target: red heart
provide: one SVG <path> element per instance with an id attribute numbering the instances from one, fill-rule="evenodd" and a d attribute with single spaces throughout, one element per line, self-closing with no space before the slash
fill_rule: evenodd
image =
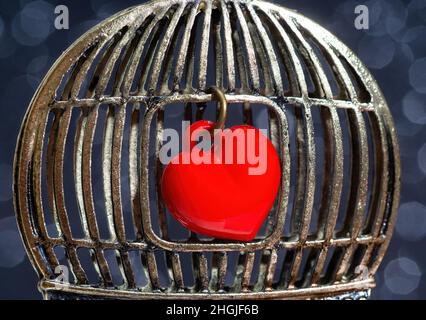
<path id="1" fill-rule="evenodd" d="M 264 134 L 254 127 L 244 125 L 234 127 L 229 130 L 219 131 L 219 148 L 217 143 L 209 150 L 200 150 L 194 142 L 167 165 L 162 178 L 162 195 L 165 203 L 173 216 L 186 228 L 197 233 L 213 237 L 232 240 L 249 241 L 253 240 L 274 203 L 279 187 L 281 174 L 280 161 L 277 153 L 272 143 Z M 213 131 L 214 123 L 207 121 L 199 121 L 190 126 L 186 133 L 193 137 L 201 129 Z M 241 138 L 242 144 L 235 143 L 232 149 L 223 142 L 232 135 Z M 237 147 L 243 145 L 246 155 L 239 160 Z M 210 159 L 210 164 L 203 163 L 193 155 L 198 154 L 205 159 Z M 232 163 L 227 157 L 225 150 L 229 150 L 233 157 Z M 258 157 L 258 163 L 254 162 L 253 155 Z M 239 139 L 235 138 L 234 143 Z"/>

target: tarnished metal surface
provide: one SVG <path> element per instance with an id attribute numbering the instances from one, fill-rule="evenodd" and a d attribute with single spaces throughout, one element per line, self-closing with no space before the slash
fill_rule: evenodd
<path id="1" fill-rule="evenodd" d="M 57 292 L 92 297 L 137 299 L 150 298 L 220 299 L 241 298 L 318 298 L 368 290 L 374 286 L 374 277 L 391 239 L 399 201 L 400 175 L 399 150 L 394 125 L 382 93 L 368 71 L 351 51 L 326 30 L 295 12 L 263 1 L 224 1 L 167 0 L 134 7 L 115 15 L 87 33 L 61 56 L 41 84 L 26 115 L 16 149 L 14 193 L 17 219 L 28 254 L 41 279 L 40 288 L 48 298 Z M 206 89 L 215 85 L 224 92 L 230 108 L 242 108 L 242 121 L 252 125 L 254 109 L 262 106 L 268 110 L 269 134 L 282 159 L 282 181 L 278 198 L 266 222 L 265 231 L 250 243 L 218 241 L 193 234 L 177 241 L 169 226 L 170 218 L 161 199 L 160 184 L 163 167 L 158 157 L 167 123 L 167 109 L 177 107 L 180 119 L 192 121 L 202 119 L 210 101 L 215 100 Z M 63 247 L 73 275 L 73 284 L 58 284 L 54 270 L 59 264 L 56 250 Z M 81 258 L 82 250 L 89 250 L 97 277 L 91 277 Z M 119 265 L 120 280 L 115 279 L 107 253 L 113 251 Z M 184 274 L 185 257 L 188 253 L 193 269 L 192 282 Z M 48 232 L 47 221 L 53 221 L 57 230 L 56 237 Z M 94 169 L 100 168 L 101 181 L 94 181 Z M 74 236 L 76 218 L 83 235 Z M 102 235 L 102 221 L 106 221 L 108 236 Z M 323 138 L 324 147 L 317 145 L 318 138 Z M 100 129 L 102 133 L 101 141 L 95 141 Z M 72 182 L 67 178 L 72 169 Z"/>

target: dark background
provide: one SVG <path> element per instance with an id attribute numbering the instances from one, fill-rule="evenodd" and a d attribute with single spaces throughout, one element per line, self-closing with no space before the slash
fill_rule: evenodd
<path id="1" fill-rule="evenodd" d="M 388 252 L 377 276 L 377 287 L 373 292 L 373 299 L 426 299 L 426 256 L 423 251 L 426 241 L 426 144 L 425 139 L 426 125 L 426 0 L 374 0 L 370 1 L 344 0 L 274 0 L 273 2 L 295 9 L 324 26 L 346 43 L 368 66 L 380 85 L 393 113 L 398 129 L 403 167 L 401 205 L 395 234 Z M 32 96 L 45 73 L 64 50 L 88 29 L 119 10 L 145 2 L 140 0 L 36 0 L 0 0 L 0 216 L 0 299 L 41 299 L 36 287 L 37 278 L 24 252 L 14 218 L 11 186 L 13 155 L 20 124 Z M 70 29 L 58 31 L 54 27 L 54 8 L 61 3 L 67 5 L 70 11 Z M 370 29 L 359 31 L 354 26 L 354 8 L 360 4 L 368 5 L 370 12 Z"/>

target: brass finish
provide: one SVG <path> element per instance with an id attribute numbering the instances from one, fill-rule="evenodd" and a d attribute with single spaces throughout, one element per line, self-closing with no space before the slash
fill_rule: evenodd
<path id="1" fill-rule="evenodd" d="M 222 90 L 214 86 L 210 88 L 205 92 L 212 94 L 218 101 L 220 106 L 219 107 L 219 111 L 215 125 L 214 129 L 222 129 L 224 128 L 227 117 L 228 107 L 228 103 L 226 99 L 225 95 Z"/>
<path id="2" fill-rule="evenodd" d="M 40 289 L 46 298 L 54 298 L 66 293 L 82 297 L 135 299 L 170 298 L 195 299 L 288 299 L 333 297 L 355 292 L 354 299 L 374 287 L 374 277 L 389 244 L 395 223 L 400 194 L 400 162 L 396 130 L 384 97 L 368 70 L 350 50 L 326 30 L 296 12 L 259 0 L 160 0 L 128 9 L 115 15 L 89 31 L 63 54 L 49 72 L 36 92 L 23 122 L 15 157 L 14 203 L 18 223 L 28 255 L 41 280 Z M 267 110 L 270 136 L 282 160 L 282 182 L 277 200 L 266 221 L 264 230 L 253 242 L 245 243 L 206 239 L 194 234 L 178 242 L 170 231 L 170 218 L 161 199 L 160 185 L 163 166 L 159 160 L 159 152 L 163 142 L 163 131 L 168 125 L 168 111 L 181 106 L 179 117 L 186 120 L 202 120 L 208 102 L 216 99 L 223 104 L 216 123 L 221 127 L 228 111 L 242 107 L 244 122 L 254 124 L 254 113 L 260 105 Z M 54 270 L 60 263 L 57 252 L 59 248 L 64 250 L 73 278 L 69 285 L 57 282 Z M 120 272 L 118 284 L 109 259 L 110 251 L 116 258 Z M 190 259 L 193 270 L 193 283 L 184 276 L 186 258 Z M 91 254 L 90 266 L 81 258 L 85 250 Z M 56 227 L 56 235 L 47 227 L 52 223 Z M 318 146 L 319 137 L 324 141 L 324 147 Z M 81 227 L 80 234 L 74 229 L 78 223 Z M 209 92 L 210 85 L 220 88 Z M 94 279 L 88 269 L 94 269 Z"/>

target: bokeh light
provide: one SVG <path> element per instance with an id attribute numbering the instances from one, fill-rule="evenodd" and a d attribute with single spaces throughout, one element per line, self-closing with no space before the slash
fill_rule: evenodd
<path id="1" fill-rule="evenodd" d="M 417 92 L 426 94 L 426 58 L 422 58 L 415 61 L 410 68 L 409 72 L 410 82 L 412 86 Z"/>
<path id="2" fill-rule="evenodd" d="M 415 124 L 407 119 L 406 117 L 400 117 L 400 118 L 396 123 L 397 130 L 399 135 L 405 137 L 412 137 L 416 135 L 421 132 L 423 128 L 422 125 Z"/>
<path id="3" fill-rule="evenodd" d="M 400 206 L 398 222 L 396 228 L 397 233 L 406 240 L 413 241 L 418 241 L 425 237 L 426 233 L 426 206 L 418 202 L 410 202 L 408 203 L 404 203 Z"/>
<path id="4" fill-rule="evenodd" d="M 51 13 L 55 10 L 52 5 L 42 0 L 38 0 L 29 3 L 16 15 L 12 23 L 12 33 L 15 39 L 21 44 L 27 46 L 35 46 L 45 41 L 53 29 L 53 23 L 54 15 Z"/>
<path id="5" fill-rule="evenodd" d="M 426 22 L 426 1 L 424 0 L 411 0 L 411 1 L 408 6 L 408 10 L 410 14 L 414 15 L 420 18 L 424 21 Z"/>
<path id="6" fill-rule="evenodd" d="M 386 286 L 395 294 L 402 295 L 407 295 L 416 290 L 419 285 L 422 274 L 419 267 L 416 262 L 406 257 L 402 257 L 391 261 L 386 267 L 384 272 L 385 282 Z"/>
<path id="7" fill-rule="evenodd" d="M 404 34 L 404 35 L 401 40 L 405 43 L 411 43 L 417 40 L 418 39 L 423 37 L 426 31 L 426 27 L 424 26 L 419 26 L 408 29 Z"/>
<path id="8" fill-rule="evenodd" d="M 403 99 L 403 110 L 405 117 L 413 123 L 422 125 L 426 124 L 426 95 L 417 92 L 413 90 L 405 95 Z"/>
<path id="9" fill-rule="evenodd" d="M 404 43 L 402 44 L 401 45 L 401 50 L 405 58 L 411 63 L 412 63 L 415 58 L 414 55 L 414 53 L 410 46 Z"/>
<path id="10" fill-rule="evenodd" d="M 420 168 L 426 176 L 426 144 L 424 144 L 419 150 L 417 156 L 418 164 Z"/>
<path id="11" fill-rule="evenodd" d="M 122 6 L 116 1 L 95 0 L 91 0 L 90 3 L 93 11 L 96 15 L 99 18 L 104 19 L 114 14 L 119 11 Z"/>
<path id="12" fill-rule="evenodd" d="M 369 9 L 371 13 L 370 18 L 371 28 L 366 32 L 370 35 L 376 37 L 381 37 L 387 35 L 394 35 L 404 27 L 406 22 L 408 13 L 404 5 L 401 1 L 397 0 L 392 1 L 380 0 L 370 0 L 365 3 Z"/>
<path id="13" fill-rule="evenodd" d="M 381 69 L 385 67 L 391 63 L 395 55 L 396 48 L 394 40 L 391 37 L 387 36 L 379 38 L 368 36 L 370 35 L 365 35 L 361 40 L 358 45 L 358 52 L 361 59 L 369 67 L 375 69 Z"/>
<path id="14" fill-rule="evenodd" d="M 50 59 L 49 55 L 41 55 L 37 57 L 36 57 L 30 61 L 27 67 L 27 72 L 30 74 L 34 74 L 36 75 L 45 70 L 50 60 Z"/>
<path id="15" fill-rule="evenodd" d="M 25 251 L 21 241 L 21 238 L 18 231 L 16 227 L 16 219 L 13 217 L 9 217 L 0 220 L 0 268 L 5 268 L 9 269 L 17 266 L 23 262 L 25 258 Z"/>
<path id="16" fill-rule="evenodd" d="M 5 268 L 12 268 L 20 264 L 24 261 L 25 257 L 25 251 L 20 243 L 21 239 L 18 231 L 14 230 L 9 230 L 0 232 L 0 257 L 2 257 L 0 260 L 0 267 Z"/>

